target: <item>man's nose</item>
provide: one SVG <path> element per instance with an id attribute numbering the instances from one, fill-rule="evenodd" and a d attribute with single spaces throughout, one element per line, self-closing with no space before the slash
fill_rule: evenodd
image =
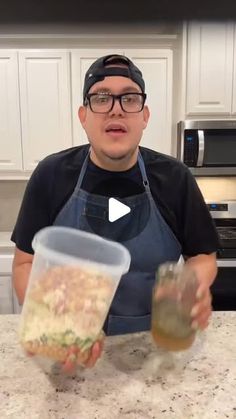
<path id="1" fill-rule="evenodd" d="M 123 115 L 124 113 L 124 112 L 121 106 L 120 102 L 121 101 L 117 98 L 114 99 L 114 103 L 113 107 L 110 112 L 111 116 L 113 114 Z"/>

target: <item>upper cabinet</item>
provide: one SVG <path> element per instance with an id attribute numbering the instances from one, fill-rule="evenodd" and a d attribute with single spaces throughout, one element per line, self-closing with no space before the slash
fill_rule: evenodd
<path id="1" fill-rule="evenodd" d="M 233 82 L 233 86 L 232 88 L 234 93 L 233 95 L 233 99 L 232 112 L 235 118 L 236 112 L 236 26 L 235 24 L 234 41 L 234 52 L 235 50 L 234 57 L 234 62 L 233 69 L 234 67 Z"/>
<path id="2" fill-rule="evenodd" d="M 24 170 L 32 171 L 40 160 L 50 154 L 69 147 L 72 145 L 71 136 L 70 92 L 69 69 L 69 52 L 55 50 L 51 51 L 45 50 L 40 50 L 36 51 L 23 51 L 19 52 L 20 101 L 22 130 L 23 158 L 23 162 Z"/>
<path id="3" fill-rule="evenodd" d="M 78 110 L 83 103 L 82 92 L 85 73 L 92 62 L 103 55 L 117 53 L 124 54 L 131 58 L 142 71 L 146 86 L 147 99 L 146 103 L 150 110 L 150 119 L 140 144 L 167 154 L 174 154 L 174 146 L 176 131 L 176 121 L 180 118 L 193 118 L 197 116 L 204 118 L 236 118 L 236 22 L 198 22 L 192 21 L 183 26 L 188 28 L 185 37 L 185 29 L 182 38 L 180 33 L 175 43 L 162 45 L 155 40 L 150 48 L 148 37 L 137 49 L 134 38 L 119 41 L 114 37 L 114 49 L 112 39 L 103 38 L 95 40 L 88 39 L 83 41 L 86 47 L 80 48 L 69 47 L 65 48 L 21 49 L 0 49 L 0 177 L 5 178 L 28 178 L 38 162 L 51 153 L 88 142 L 86 135 L 79 121 Z M 108 48 L 100 47 L 109 44 Z"/>
<path id="4" fill-rule="evenodd" d="M 69 52 L 65 51 L 44 49 L 46 50 L 21 50 L 17 51 L 5 50 L 0 50 L 0 144 L 1 148 L 0 161 L 0 171 L 11 176 L 16 176 L 20 173 L 32 172 L 38 162 L 47 155 L 72 146 L 71 123 L 70 73 L 69 62 Z"/>
<path id="5" fill-rule="evenodd" d="M 236 76 L 236 72 L 234 62 L 236 62 L 236 45 L 234 41 L 234 24 L 225 22 L 216 23 L 216 22 L 192 22 L 188 24 L 187 47 L 187 68 L 186 105 L 186 111 L 187 115 L 230 115 L 236 112 L 236 92 L 233 96 L 233 77 L 235 84 Z"/>
<path id="6" fill-rule="evenodd" d="M 20 114 L 19 97 L 18 65 L 17 60 L 17 53 L 12 51 L 2 50 L 0 52 L 0 151 L 1 149 L 0 158 L 0 170 L 8 171 L 15 170 L 22 170 L 22 159 L 21 136 Z"/>
<path id="7" fill-rule="evenodd" d="M 141 70 L 145 81 L 147 97 L 146 103 L 150 109 L 150 119 L 147 127 L 145 130 L 140 144 L 166 154 L 171 154 L 172 150 L 171 143 L 172 100 L 172 51 L 169 49 L 136 49 L 122 48 L 124 49 L 100 50 L 102 49 L 90 50 L 75 50 L 71 52 L 72 92 L 72 107 L 73 129 L 73 138 L 74 144 L 79 144 L 87 142 L 86 135 L 79 123 L 77 112 L 79 107 L 82 103 L 82 94 L 84 75 L 90 64 L 97 58 L 103 55 L 114 53 L 119 53 L 124 54 L 133 60 Z"/>
<path id="8" fill-rule="evenodd" d="M 144 131 L 140 145 L 150 148 L 159 152 L 171 155 L 172 153 L 171 131 L 172 117 L 172 96 L 173 60 L 172 51 L 168 49 L 156 49 L 136 50 L 126 49 L 125 54 L 133 60 L 142 71 L 146 87 L 147 99 L 146 103 L 150 110 L 150 118 L 147 127 Z"/>
<path id="9" fill-rule="evenodd" d="M 103 55 L 118 53 L 124 54 L 132 59 L 142 71 L 146 86 L 147 99 L 146 103 L 150 110 L 150 119 L 141 141 L 142 145 L 167 154 L 172 154 L 171 130 L 172 118 L 172 96 L 173 58 L 171 49 L 157 48 L 126 48 L 123 44 L 122 48 L 112 48 L 56 49 L 35 49 L 1 50 L 0 55 L 0 144 L 1 148 L 0 161 L 0 177 L 5 178 L 28 178 L 40 160 L 48 155 L 70 147 L 89 142 L 78 118 L 78 109 L 83 103 L 82 92 L 85 73 L 92 62 Z"/>

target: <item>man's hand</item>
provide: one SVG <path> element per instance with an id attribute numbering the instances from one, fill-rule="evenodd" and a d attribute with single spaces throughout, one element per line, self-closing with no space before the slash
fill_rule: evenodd
<path id="1" fill-rule="evenodd" d="M 96 341 L 92 347 L 89 352 L 89 355 L 85 361 L 83 361 L 83 358 L 77 356 L 75 348 L 71 347 L 68 352 L 68 356 L 64 363 L 62 365 L 62 371 L 66 372 L 67 373 L 72 373 L 76 371 L 77 366 L 83 366 L 87 368 L 92 368 L 100 357 L 101 356 L 104 344 L 104 334 L 103 336 L 100 340 Z"/>
<path id="2" fill-rule="evenodd" d="M 98 339 L 91 348 L 84 351 L 80 351 L 79 347 L 75 345 L 72 345 L 66 349 L 63 350 L 67 352 L 65 353 L 59 354 L 60 351 L 55 353 L 55 348 L 45 346 L 45 347 L 40 346 L 40 351 L 36 350 L 33 352 L 28 348 L 25 347 L 25 351 L 27 355 L 32 357 L 36 355 L 42 355 L 52 359 L 52 361 L 61 363 L 61 370 L 66 373 L 71 374 L 75 373 L 78 366 L 82 366 L 88 368 L 93 367 L 101 356 L 104 344 L 105 333 L 102 330 L 99 335 Z M 50 348 L 51 350 L 51 355 L 50 352 Z"/>
<path id="3" fill-rule="evenodd" d="M 212 297 L 210 292 L 210 288 L 205 284 L 201 283 L 197 291 L 196 297 L 197 301 L 193 308 L 191 312 L 192 320 L 193 318 L 192 324 L 192 328 L 196 330 L 196 329 L 200 329 L 202 330 L 206 328 L 208 326 L 210 317 L 212 312 L 212 307 L 211 303 L 212 301 Z"/>
<path id="4" fill-rule="evenodd" d="M 196 295 L 197 300 L 193 308 L 191 313 L 193 321 L 192 322 L 192 326 L 195 330 L 199 328 L 203 330 L 208 326 L 210 317 L 212 312 L 212 305 L 211 307 L 212 298 L 210 288 L 215 278 L 217 273 L 216 255 L 217 254 L 213 253 L 208 255 L 202 254 L 189 258 L 186 262 L 187 265 L 195 271 L 199 284 Z"/>

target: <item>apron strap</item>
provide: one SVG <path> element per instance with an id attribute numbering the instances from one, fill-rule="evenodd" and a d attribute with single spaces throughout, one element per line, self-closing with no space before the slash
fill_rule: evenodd
<path id="1" fill-rule="evenodd" d="M 138 155 L 138 162 L 142 177 L 143 184 L 145 189 L 149 196 L 151 193 L 149 183 L 146 172 L 144 161 L 140 152 L 139 150 Z"/>
<path id="2" fill-rule="evenodd" d="M 138 155 L 138 163 L 141 173 L 143 184 L 145 189 L 149 196 L 150 192 L 151 194 L 149 183 L 147 176 L 144 162 L 141 154 L 139 150 Z M 84 177 L 87 167 L 89 159 L 90 152 L 91 148 L 90 148 L 86 156 L 81 169 L 80 174 L 74 191 L 76 194 L 81 187 Z"/>
<path id="3" fill-rule="evenodd" d="M 84 177 L 87 167 L 89 159 L 90 152 L 90 148 L 86 156 L 81 169 L 77 183 L 74 190 L 74 193 L 77 193 L 81 187 Z"/>

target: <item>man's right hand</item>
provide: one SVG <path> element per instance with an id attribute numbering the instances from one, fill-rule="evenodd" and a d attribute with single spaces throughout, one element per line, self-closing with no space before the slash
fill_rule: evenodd
<path id="1" fill-rule="evenodd" d="M 101 356 L 103 350 L 104 342 L 104 334 L 99 340 L 95 342 L 89 351 L 89 355 L 84 362 L 82 357 L 76 355 L 76 349 L 73 347 L 70 348 L 68 352 L 68 356 L 64 363 L 62 365 L 62 371 L 66 372 L 67 373 L 71 373 L 75 372 L 75 371 L 78 366 L 82 366 L 86 368 L 91 368 L 95 365 L 97 361 Z"/>
<path id="2" fill-rule="evenodd" d="M 80 350 L 77 345 L 72 345 L 67 348 L 66 357 L 63 361 L 59 361 L 55 355 L 55 351 L 53 357 L 49 356 L 48 351 L 43 351 L 41 346 L 41 351 L 37 353 L 37 351 L 31 352 L 29 348 L 25 348 L 26 354 L 31 357 L 44 354 L 43 356 L 48 356 L 48 358 L 55 362 L 61 363 L 61 370 L 66 373 L 71 374 L 75 373 L 78 366 L 81 366 L 87 368 L 91 368 L 95 365 L 97 361 L 101 356 L 103 350 L 104 342 L 105 335 L 103 331 L 101 331 L 97 341 L 93 345 L 91 348 L 82 352 Z M 45 355 L 46 352 L 48 355 Z"/>

